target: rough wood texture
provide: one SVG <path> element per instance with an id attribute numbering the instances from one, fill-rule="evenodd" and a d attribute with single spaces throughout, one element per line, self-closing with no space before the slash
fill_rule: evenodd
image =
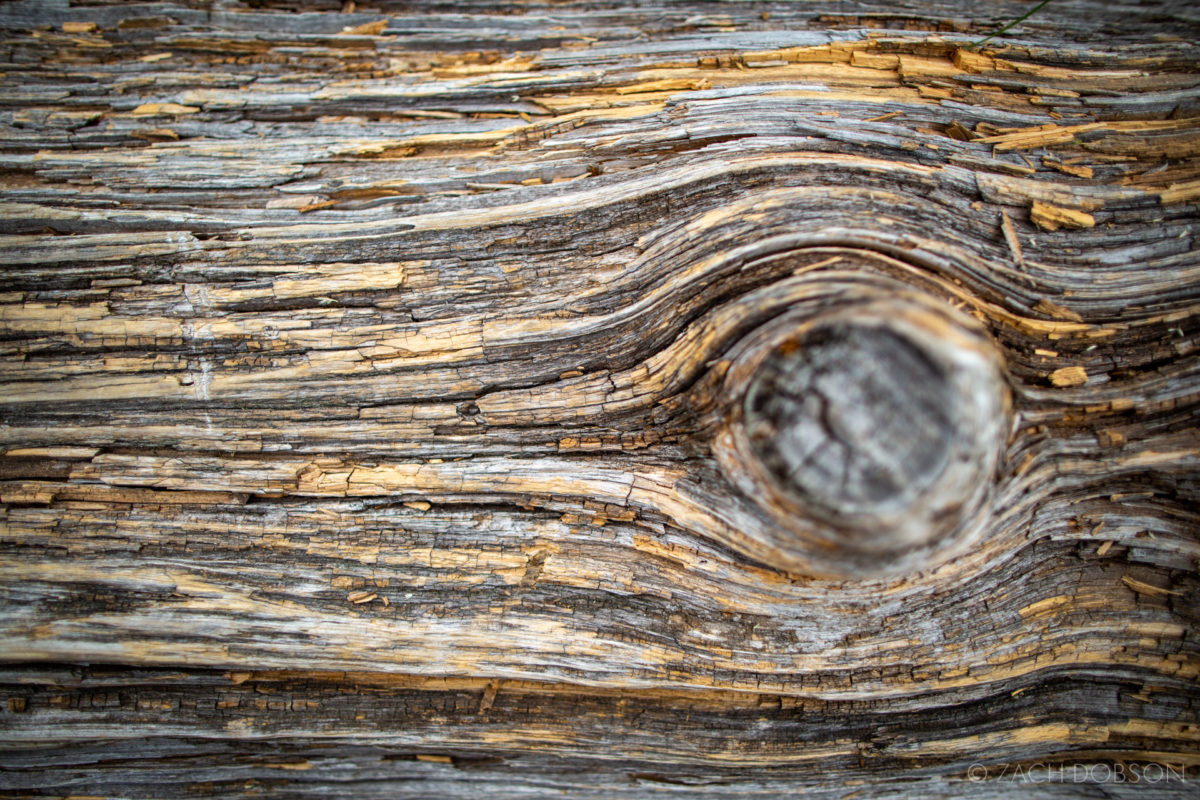
<path id="1" fill-rule="evenodd" d="M 300 13 L 286 3 L 22 3 L 1 4 L 0 165 L 0 500 L 0 791 L 6 796 L 220 797 L 645 796 L 1027 797 L 1026 771 L 1040 764 L 1105 766 L 1107 796 L 1178 797 L 1200 782 L 1198 506 L 1200 110 L 1200 22 L 1186 3 L 1057 2 L 977 51 L 965 45 L 1030 8 L 1028 3 L 715 3 L 626 7 L 589 3 L 330 4 Z M 1094 796 L 1070 771 L 1037 786 L 1044 797 Z"/>

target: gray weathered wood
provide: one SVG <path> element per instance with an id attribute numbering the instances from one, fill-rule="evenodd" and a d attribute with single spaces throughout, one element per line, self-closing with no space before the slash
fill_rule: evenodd
<path id="1" fill-rule="evenodd" d="M 914 3 L 456 4 L 108 3 L 16 2 L 0 4 L 0 744 L 0 792 L 7 796 L 217 797 L 646 796 L 1027 797 L 1029 769 L 1055 767 L 1036 788 L 1047 797 L 1178 797 L 1200 781 L 1198 698 L 1200 287 L 1200 23 L 1187 3 L 1056 2 L 980 49 L 967 46 L 1030 4 Z"/>

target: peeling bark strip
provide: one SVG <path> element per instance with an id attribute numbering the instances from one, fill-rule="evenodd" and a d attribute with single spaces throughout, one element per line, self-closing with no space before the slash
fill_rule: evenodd
<path id="1" fill-rule="evenodd" d="M 0 794 L 16 796 L 225 797 L 644 796 L 1025 797 L 1016 775 L 1039 764 L 1118 767 L 1156 780 L 1105 782 L 1108 796 L 1176 797 L 1200 780 L 1198 511 L 1200 108 L 1200 32 L 1187 4 L 1054 3 L 975 51 L 967 45 L 1028 11 L 1028 3 L 887 5 L 704 3 L 658 6 L 330 3 L 301 12 L 281 4 L 76 4 L 24 1 L 0 4 L 0 263 Z M 1050 780 L 1047 796 L 1080 797 L 1097 787 Z"/>

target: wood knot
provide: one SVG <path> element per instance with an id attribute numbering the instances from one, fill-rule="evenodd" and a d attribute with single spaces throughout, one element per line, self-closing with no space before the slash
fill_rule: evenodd
<path id="1" fill-rule="evenodd" d="M 957 397 L 943 366 L 911 340 L 886 328 L 831 322 L 808 332 L 800 341 L 788 339 L 765 358 L 746 395 L 744 414 L 753 451 L 782 487 L 829 514 L 874 515 L 907 508 L 948 467 L 956 441 L 960 438 Z"/>
<path id="2" fill-rule="evenodd" d="M 982 530 L 984 505 L 1008 429 L 1009 400 L 1000 357 L 986 334 L 968 318 L 940 301 L 904 291 L 898 295 L 866 299 L 802 320 L 782 318 L 754 335 L 730 373 L 731 425 L 715 449 L 725 472 L 774 522 L 764 529 L 776 567 L 844 577 L 879 577 L 914 572 L 960 550 Z"/>

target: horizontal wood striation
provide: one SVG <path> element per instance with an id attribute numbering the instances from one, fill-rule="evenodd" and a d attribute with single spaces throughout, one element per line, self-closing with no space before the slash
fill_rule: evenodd
<path id="1" fill-rule="evenodd" d="M 1196 781 L 1200 498 L 1200 262 L 1195 251 L 1200 190 L 1200 29 L 1185 4 L 1054 3 L 982 48 L 967 46 L 1030 4 L 697 3 L 629 8 L 587 3 L 326 4 L 300 13 L 278 2 L 90 4 L 24 0 L 0 6 L 0 792 L 6 796 L 657 796 L 1020 796 L 1001 770 L 1034 764 L 1173 765 L 1192 778 L 1103 785 L 1113 796 L 1175 797 Z M 806 424 L 859 451 L 809 470 L 785 448 L 815 441 Z M 887 463 L 891 493 L 864 493 L 841 466 Z M 807 377 L 801 363 L 833 377 L 780 406 L 780 387 Z M 1045 797 L 1079 797 L 1098 787 L 1050 781 Z"/>

